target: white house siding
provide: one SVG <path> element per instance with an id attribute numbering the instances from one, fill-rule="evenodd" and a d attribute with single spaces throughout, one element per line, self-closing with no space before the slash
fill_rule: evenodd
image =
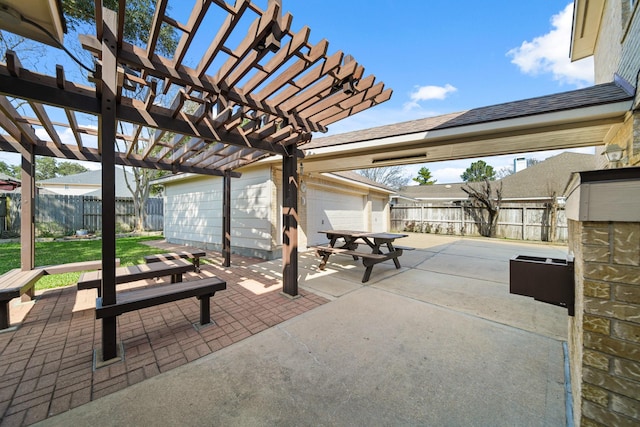
<path id="1" fill-rule="evenodd" d="M 307 214 L 307 237 L 309 245 L 319 244 L 327 241 L 325 234 L 318 234 L 318 231 L 330 229 L 366 230 L 365 219 L 366 193 L 355 191 L 340 191 L 340 184 L 332 188 L 322 185 L 315 185 L 309 184 L 306 192 Z"/>
<path id="2" fill-rule="evenodd" d="M 388 232 L 388 227 L 387 212 L 388 198 L 372 197 L 371 218 L 371 232 Z"/>
<path id="3" fill-rule="evenodd" d="M 199 177 L 198 178 L 165 184 L 165 236 L 169 242 L 220 250 L 222 241 L 222 177 Z M 273 257 L 271 210 L 273 183 L 270 178 L 270 171 L 268 167 L 260 167 L 240 171 L 243 177 L 231 179 L 231 238 L 232 250 L 236 253 L 269 259 Z"/>

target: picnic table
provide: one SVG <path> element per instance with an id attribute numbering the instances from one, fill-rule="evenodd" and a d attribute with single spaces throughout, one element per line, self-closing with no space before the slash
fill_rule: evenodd
<path id="1" fill-rule="evenodd" d="M 323 257 L 318 268 L 323 271 L 331 254 L 345 255 L 352 256 L 355 261 L 362 257 L 364 266 L 366 267 L 362 282 L 367 282 L 370 278 L 372 271 L 374 265 L 391 259 L 394 263 L 397 269 L 402 268 L 398 259 L 402 254 L 404 250 L 409 250 L 414 248 L 400 247 L 394 247 L 393 242 L 397 239 L 407 237 L 407 234 L 388 233 L 384 232 L 380 233 L 346 230 L 326 230 L 318 232 L 325 234 L 329 240 L 329 245 L 313 246 L 318 255 Z M 370 252 L 361 251 L 358 247 L 366 245 Z"/>

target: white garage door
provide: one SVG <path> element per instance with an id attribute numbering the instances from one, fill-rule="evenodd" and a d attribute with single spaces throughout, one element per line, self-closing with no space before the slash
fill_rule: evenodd
<path id="1" fill-rule="evenodd" d="M 318 231 L 330 229 L 364 230 L 364 196 L 355 194 L 342 193 L 313 188 L 309 188 L 307 192 L 307 232 L 308 244 L 312 245 L 327 242 L 325 234 L 318 234 Z"/>

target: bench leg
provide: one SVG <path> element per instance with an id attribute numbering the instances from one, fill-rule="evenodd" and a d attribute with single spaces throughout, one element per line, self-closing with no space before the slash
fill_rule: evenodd
<path id="1" fill-rule="evenodd" d="M 0 301 L 0 330 L 4 329 L 9 328 L 10 324 L 9 311 L 9 302 L 11 301 Z"/>
<path id="2" fill-rule="evenodd" d="M 210 314 L 210 298 L 214 295 L 204 295 L 197 298 L 200 300 L 200 325 L 203 325 L 211 323 Z"/>
<path id="3" fill-rule="evenodd" d="M 172 274 L 171 277 L 171 283 L 175 283 L 182 282 L 182 274 Z"/>
<path id="4" fill-rule="evenodd" d="M 395 265 L 396 269 L 400 269 L 401 267 L 401 266 L 397 257 L 393 257 L 395 258 L 392 258 Z"/>
<path id="5" fill-rule="evenodd" d="M 194 257 L 193 264 L 194 262 L 195 271 L 196 273 L 200 273 L 200 264 L 199 257 Z"/>
<path id="6" fill-rule="evenodd" d="M 322 259 L 319 266 L 319 270 L 324 270 L 329 258 L 330 254 L 326 252 L 317 252 L 319 253 L 317 254 L 322 256 Z"/>
<path id="7" fill-rule="evenodd" d="M 390 242 L 389 244 L 388 242 L 387 246 L 390 254 L 391 253 L 397 252 L 397 256 L 393 257 L 393 261 L 396 267 L 396 269 L 400 269 L 401 267 L 398 257 L 402 255 L 402 249 L 395 249 Z"/>
<path id="8" fill-rule="evenodd" d="M 370 266 L 366 266 L 365 272 L 363 276 L 362 283 L 369 281 L 371 273 L 372 273 L 373 265 L 368 265 Z"/>
<path id="9" fill-rule="evenodd" d="M 23 302 L 27 302 L 33 300 L 35 296 L 35 284 L 33 284 L 33 286 L 27 290 L 26 291 L 21 297 L 21 301 Z"/>

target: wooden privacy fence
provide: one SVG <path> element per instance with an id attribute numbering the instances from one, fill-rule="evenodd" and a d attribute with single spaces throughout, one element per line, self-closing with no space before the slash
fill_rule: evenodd
<path id="1" fill-rule="evenodd" d="M 546 241 L 567 242 L 567 223 L 563 208 L 555 209 L 555 219 L 551 208 L 542 203 L 529 204 L 503 203 L 499 213 L 496 237 L 501 238 L 540 241 Z M 480 209 L 452 205 L 444 206 L 396 205 L 391 207 L 391 229 L 397 231 L 404 231 L 443 234 L 479 236 L 478 228 L 472 217 L 465 209 Z"/>
<path id="2" fill-rule="evenodd" d="M 67 235 L 72 234 L 77 230 L 83 229 L 93 232 L 102 228 L 102 202 L 100 197 L 76 195 L 36 195 L 36 215 L 35 219 L 37 234 L 43 236 Z M 17 234 L 20 232 L 20 220 L 21 194 L 8 193 L 0 196 L 0 231 L 6 231 Z M 135 224 L 134 205 L 133 198 L 116 198 L 116 226 L 123 232 L 132 230 Z M 149 198 L 146 204 L 146 217 L 144 226 L 145 230 L 163 230 L 163 200 L 159 198 Z"/>

